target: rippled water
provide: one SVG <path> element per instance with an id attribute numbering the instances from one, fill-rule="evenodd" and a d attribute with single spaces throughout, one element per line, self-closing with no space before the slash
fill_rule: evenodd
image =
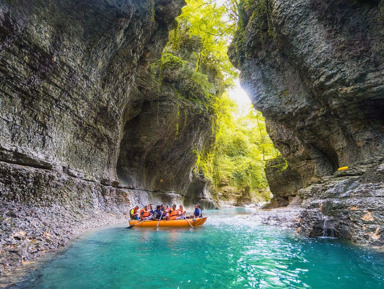
<path id="1" fill-rule="evenodd" d="M 68 249 L 38 271 L 31 274 L 28 281 L 20 284 L 18 288 L 164 288 L 334 288 L 384 288 L 384 254 L 361 249 L 340 241 L 328 239 L 304 239 L 274 227 L 264 226 L 249 220 L 245 221 L 236 215 L 251 213 L 246 208 L 218 211 L 207 211 L 208 221 L 203 227 L 196 229 L 162 229 L 158 232 L 152 229 L 136 228 L 126 231 L 125 226 L 110 228 L 88 234 L 73 243 Z"/>

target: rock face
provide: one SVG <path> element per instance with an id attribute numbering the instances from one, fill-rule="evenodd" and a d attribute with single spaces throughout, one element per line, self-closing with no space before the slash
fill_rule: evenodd
<path id="1" fill-rule="evenodd" d="M 203 104 L 190 98 L 191 89 L 186 81 L 188 74 L 180 67 L 160 61 L 160 67 L 156 67 L 175 19 L 185 2 L 181 0 L 123 0 L 106 0 L 22 1 L 10 0 L 0 2 L 0 234 L 0 274 L 6 274 L 14 266 L 30 260 L 46 251 L 62 245 L 87 228 L 124 220 L 124 215 L 133 204 L 182 202 L 186 194 L 194 201 L 196 195 L 205 189 L 195 185 L 196 181 L 192 169 L 196 161 L 196 153 L 210 144 L 212 135 L 212 114 Z M 212 203 L 208 195 L 203 195 L 207 205 Z"/>
<path id="2" fill-rule="evenodd" d="M 163 58 L 152 65 L 148 72 L 140 74 L 137 81 L 138 85 L 130 103 L 126 108 L 123 115 L 123 137 L 121 141 L 119 158 L 117 164 L 117 174 L 119 181 L 127 186 L 155 192 L 176 192 L 184 196 L 191 193 L 195 195 L 202 193 L 203 189 L 199 190 L 192 189 L 194 181 L 194 174 L 192 170 L 196 162 L 196 153 L 208 147 L 213 139 L 212 127 L 213 117 L 203 103 L 190 99 L 187 94 L 197 89 L 188 89 L 189 77 L 189 69 L 184 67 L 182 59 L 168 52 Z"/>
<path id="3" fill-rule="evenodd" d="M 223 208 L 233 207 L 256 206 L 256 204 L 259 206 L 266 203 L 265 199 L 270 198 L 270 193 L 269 189 L 259 189 L 258 194 L 251 191 L 249 186 L 239 190 L 239 189 L 228 184 L 223 184 L 217 188 L 214 188 L 211 194 L 213 199 L 218 205 L 218 207 Z M 259 195 L 265 196 L 263 197 Z"/>
<path id="4" fill-rule="evenodd" d="M 183 1 L 139 1 L 87 1 L 53 1 L 48 4 L 38 1 L 7 1 L 2 3 L 0 18 L 1 22 L 1 129 L 1 159 L 7 162 L 42 168 L 69 172 L 73 175 L 96 179 L 116 180 L 116 170 L 122 135 L 122 115 L 130 101 L 132 91 L 135 87 L 135 77 L 152 61 L 160 57 L 161 51 L 166 43 L 169 26 L 180 12 Z"/>
<path id="5" fill-rule="evenodd" d="M 326 216 L 332 216 L 333 227 L 339 227 L 338 235 L 358 242 L 380 246 L 384 245 L 384 239 L 381 235 L 384 228 L 383 210 L 376 205 L 382 202 L 383 180 L 381 170 L 384 154 L 384 85 L 383 1 L 339 0 L 328 3 L 318 0 L 263 0 L 258 1 L 243 1 L 241 7 L 240 28 L 230 50 L 231 60 L 241 71 L 242 85 L 249 93 L 256 108 L 263 112 L 271 138 L 288 162 L 290 172 L 268 177 L 276 201 L 285 206 L 288 195 L 293 197 L 299 188 L 307 188 L 299 194 L 304 200 L 303 206 L 318 209 L 315 215 L 311 210 L 302 219 L 303 225 L 308 227 L 305 231 L 317 236 L 322 233 Z M 351 169 L 342 174 L 337 173 L 337 168 L 348 165 Z M 322 230 L 313 229 L 314 225 Z"/>
<path id="6" fill-rule="evenodd" d="M 291 168 L 283 157 L 279 157 L 271 160 L 266 163 L 265 170 L 269 185 L 271 191 L 275 193 L 275 194 L 269 205 L 266 207 L 271 208 L 285 206 L 289 205 L 293 199 L 297 196 L 297 191 L 303 187 L 302 181 L 299 174 Z"/>
<path id="7" fill-rule="evenodd" d="M 198 202 L 202 208 L 213 209 L 217 207 L 216 203 L 212 199 L 210 187 L 210 182 L 205 178 L 204 174 L 200 174 L 194 173 L 193 176 L 193 180 L 189 186 L 185 197 L 184 202 L 186 206 L 192 206 Z"/>

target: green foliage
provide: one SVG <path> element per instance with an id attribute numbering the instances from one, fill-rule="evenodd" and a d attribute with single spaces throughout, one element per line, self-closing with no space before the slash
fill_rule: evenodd
<path id="1" fill-rule="evenodd" d="M 235 30 L 236 22 L 228 18 L 226 5 L 218 5 L 215 1 L 199 0 L 187 0 L 187 5 L 183 8 L 182 13 L 177 19 L 177 25 L 173 32 L 173 37 L 170 38 L 167 49 L 175 51 L 182 50 L 185 45 L 194 37 L 199 39 L 199 43 L 196 47 L 196 55 L 195 70 L 200 71 L 204 73 L 208 70 L 214 70 L 219 72 L 223 81 L 222 86 L 233 85 L 233 79 L 237 76 L 237 72 L 229 61 L 227 53 L 228 45 L 232 37 Z"/>
<path id="2" fill-rule="evenodd" d="M 169 41 L 163 52 L 161 60 L 156 63 L 151 65 L 152 74 L 158 78 L 160 83 L 166 83 L 174 87 L 175 93 L 180 97 L 193 102 L 205 109 L 209 112 L 213 114 L 213 102 L 229 87 L 233 84 L 233 79 L 238 76 L 236 71 L 229 61 L 227 53 L 227 44 L 234 31 L 229 23 L 225 13 L 226 9 L 223 5 L 217 5 L 215 1 L 199 0 L 187 0 L 187 5 L 183 8 L 182 13 L 177 19 L 177 24 L 173 31 L 171 31 Z"/>
<path id="3" fill-rule="evenodd" d="M 162 69 L 168 69 L 175 70 L 179 68 L 182 68 L 184 64 L 184 61 L 179 57 L 171 53 L 163 53 L 162 56 L 161 61 L 161 65 Z"/>
<path id="4" fill-rule="evenodd" d="M 238 15 L 237 30 L 232 44 L 231 44 L 233 52 L 236 57 L 232 60 L 236 62 L 235 66 L 239 67 L 244 59 L 252 58 L 252 54 L 266 47 L 273 47 L 273 50 L 278 50 L 275 42 L 276 36 L 276 30 L 272 20 L 273 10 L 272 0 L 241 0 L 237 3 Z M 248 31 L 247 26 L 250 26 L 253 32 L 259 36 L 254 38 L 253 38 L 251 42 L 246 43 L 244 34 Z"/>
<path id="5" fill-rule="evenodd" d="M 249 186 L 252 192 L 269 187 L 264 172 L 265 162 L 278 156 L 279 152 L 274 147 L 267 133 L 263 116 L 251 106 L 247 115 L 236 118 L 234 114 L 238 108 L 236 104 L 225 94 L 220 98 L 216 99 L 215 107 L 216 121 L 216 138 L 215 145 L 209 153 L 199 155 L 198 162 L 198 166 L 213 183 L 216 188 L 227 185 L 234 187 L 239 191 Z"/>
<path id="6" fill-rule="evenodd" d="M 210 82 L 207 75 L 190 69 L 188 66 L 184 66 L 184 68 L 179 76 L 179 83 L 177 84 L 178 88 L 177 88 L 183 97 L 187 99 L 203 105 L 208 111 L 212 111 L 211 107 L 211 98 L 215 92 L 215 87 L 214 83 Z M 217 95 L 214 97 L 218 97 Z"/>
<path id="7" fill-rule="evenodd" d="M 208 76 L 205 74 L 195 71 L 192 73 L 191 80 L 194 84 L 194 85 L 199 86 L 204 90 L 207 95 L 209 95 L 209 92 L 213 90 L 214 89 L 214 85 L 208 80 Z"/>
<path id="8" fill-rule="evenodd" d="M 233 85 L 234 80 L 237 76 L 237 72 L 229 61 L 227 53 L 227 48 L 236 30 L 239 17 L 238 12 L 238 0 L 223 0 L 219 6 L 214 0 L 187 0 L 187 5 L 183 8 L 182 13 L 177 19 L 177 25 L 170 34 L 170 39 L 163 53 L 160 65 L 157 63 L 158 74 L 162 80 L 174 86 L 174 90 L 178 97 L 197 105 L 214 116 L 213 129 L 215 140 L 209 148 L 202 152 L 196 150 L 192 151 L 196 156 L 198 170 L 203 171 L 206 177 L 210 179 L 217 191 L 221 186 L 229 186 L 238 191 L 249 189 L 253 193 L 268 187 L 264 171 L 265 162 L 279 155 L 268 136 L 263 116 L 250 105 L 248 115 L 236 117 L 237 105 L 226 95 L 226 90 Z M 252 1 L 244 0 L 239 5 L 253 5 L 256 1 L 259 8 L 258 13 L 264 16 L 269 8 L 267 0 Z M 247 22 L 250 17 L 258 17 L 255 13 L 242 18 Z M 263 198 L 269 197 L 263 194 Z"/>
<path id="9" fill-rule="evenodd" d="M 160 94 L 173 92 L 181 102 L 186 102 L 203 115 L 214 118 L 214 104 L 233 83 L 234 78 L 237 77 L 237 72 L 228 60 L 227 52 L 227 43 L 234 30 L 228 27 L 228 23 L 223 6 L 218 6 L 214 1 L 200 0 L 187 0 L 187 5 L 183 9 L 182 13 L 177 19 L 177 24 L 170 34 L 170 38 L 159 60 L 151 64 L 148 70 L 151 82 L 157 89 L 150 89 Z M 143 87 L 148 86 L 146 79 L 142 79 Z M 179 127 L 177 123 L 176 130 L 176 137 L 178 134 Z"/>

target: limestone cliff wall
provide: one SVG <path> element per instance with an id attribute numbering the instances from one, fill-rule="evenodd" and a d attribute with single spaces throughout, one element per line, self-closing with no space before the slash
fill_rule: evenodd
<path id="1" fill-rule="evenodd" d="M 0 251 L 0 274 L 6 274 L 14 266 L 30 260 L 48 250 L 56 248 L 87 228 L 102 225 L 123 217 L 131 205 L 151 202 L 182 203 L 184 194 L 194 194 L 192 168 L 196 161 L 196 152 L 209 145 L 212 134 L 212 118 L 207 108 L 183 96 L 183 91 L 170 76 L 180 77 L 176 72 L 152 69 L 151 65 L 160 58 L 176 16 L 180 14 L 183 0 L 130 0 L 22 1 L 0 1 Z"/>
<path id="2" fill-rule="evenodd" d="M 314 199 L 317 204 L 309 206 L 321 213 L 316 217 L 310 214 L 303 219 L 308 228 L 318 227 L 311 233 L 320 234 L 324 225 L 324 216 L 331 214 L 340 223 L 331 225 L 338 228 L 339 235 L 362 243 L 384 245 L 384 238 L 380 236 L 384 229 L 382 213 L 375 204 L 382 201 L 383 180 L 380 168 L 384 154 L 384 84 L 383 1 L 339 0 L 330 2 L 314 0 L 262 0 L 258 1 L 241 1 L 240 28 L 230 50 L 232 61 L 241 71 L 242 84 L 251 97 L 255 107 L 263 112 L 271 138 L 288 162 L 290 170 L 289 178 L 285 179 L 287 186 L 282 186 L 284 175 L 276 172 L 268 177 L 275 198 L 298 195 L 297 190 L 319 182 L 321 189 L 306 191 L 300 194 L 306 200 L 306 206 Z M 340 166 L 350 166 L 350 170 L 343 174 L 335 173 Z M 354 179 L 351 186 L 340 185 L 347 179 Z M 327 213 L 322 211 L 322 202 L 327 202 Z M 357 199 L 360 205 L 351 205 Z M 370 213 L 372 218 L 363 217 Z M 369 186 L 369 197 L 366 193 Z"/>
<path id="3" fill-rule="evenodd" d="M 149 62 L 159 58 L 163 47 L 167 41 L 167 33 L 170 25 L 179 13 L 183 1 L 83 1 L 3 1 L 0 12 L 1 28 L 1 159 L 8 162 L 64 171 L 90 178 L 115 180 L 122 127 L 122 114 L 131 97 L 131 92 L 135 85 L 135 77 Z"/>

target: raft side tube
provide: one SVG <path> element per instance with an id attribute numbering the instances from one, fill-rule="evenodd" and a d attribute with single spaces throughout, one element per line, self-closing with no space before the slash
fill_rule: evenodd
<path id="1" fill-rule="evenodd" d="M 149 220 L 142 222 L 139 220 L 133 220 L 129 221 L 129 226 L 136 225 L 133 227 L 151 227 L 155 228 L 159 223 L 159 227 L 190 227 L 190 223 L 193 227 L 201 226 L 202 225 L 206 222 L 207 218 L 208 217 L 204 217 L 202 218 L 192 219 L 188 219 L 188 222 L 186 219 L 174 220 L 161 220 L 160 222 L 157 220 Z M 140 222 L 142 223 L 138 224 L 136 224 Z"/>

